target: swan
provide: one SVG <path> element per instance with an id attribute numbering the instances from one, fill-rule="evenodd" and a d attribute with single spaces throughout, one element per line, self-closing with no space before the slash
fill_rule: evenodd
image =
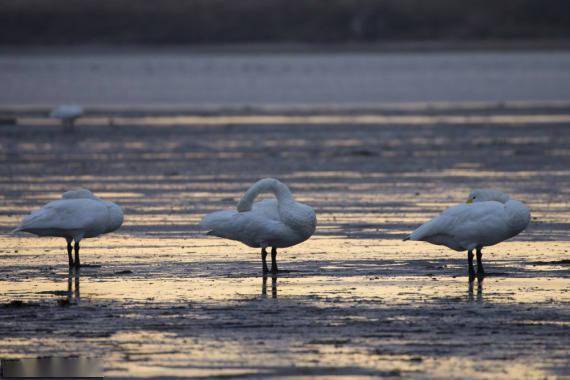
<path id="1" fill-rule="evenodd" d="M 114 203 L 97 198 L 92 192 L 86 189 L 76 189 L 65 192 L 59 200 L 50 202 L 41 208 L 24 217 L 21 224 L 11 232 L 21 231 L 31 233 L 41 237 L 45 236 L 62 237 L 66 238 L 69 266 L 80 267 L 79 252 L 79 243 L 84 238 L 91 238 L 117 230 L 123 223 L 123 213 L 120 207 Z M 75 257 L 75 263 L 72 257 L 72 241 L 74 241 Z"/>
<path id="2" fill-rule="evenodd" d="M 312 207 L 295 201 L 289 188 L 277 179 L 266 178 L 260 180 L 248 189 L 239 202 L 236 210 L 222 210 L 205 215 L 199 225 L 209 230 L 207 234 L 241 242 L 249 247 L 261 248 L 262 268 L 264 273 L 268 272 L 266 260 L 267 253 L 266 249 L 271 246 L 272 273 L 279 272 L 276 261 L 277 249 L 293 246 L 306 240 L 312 236 L 316 228 L 316 214 Z M 270 199 L 254 202 L 257 196 L 265 192 L 272 192 L 277 199 Z"/>
<path id="3" fill-rule="evenodd" d="M 72 132 L 74 129 L 74 124 L 76 119 L 83 115 L 83 107 L 76 105 L 62 105 L 53 109 L 50 114 L 50 117 L 55 118 L 62 120 L 64 131 L 68 132 Z"/>
<path id="4" fill-rule="evenodd" d="M 522 202 L 512 199 L 505 193 L 492 189 L 475 189 L 469 195 L 466 203 L 451 207 L 436 217 L 422 225 L 403 240 L 425 241 L 437 245 L 443 245 L 457 251 L 468 251 L 469 278 L 472 282 L 475 276 L 475 271 L 473 265 L 473 250 L 476 250 L 477 258 L 477 276 L 480 281 L 485 276 L 482 261 L 482 251 L 483 247 L 491 246 L 506 240 L 517 235 L 527 227 L 530 221 L 530 211 Z"/>

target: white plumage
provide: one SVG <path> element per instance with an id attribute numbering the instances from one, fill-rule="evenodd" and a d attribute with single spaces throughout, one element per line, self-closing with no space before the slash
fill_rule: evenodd
<path id="1" fill-rule="evenodd" d="M 266 259 L 266 248 L 272 247 L 272 271 L 277 272 L 276 256 L 277 248 L 289 247 L 300 243 L 312 236 L 316 228 L 316 218 L 315 211 L 309 206 L 295 201 L 288 187 L 278 180 L 271 178 L 266 178 L 255 183 L 244 195 L 237 206 L 237 210 L 225 210 L 212 213 L 205 216 L 199 225 L 209 230 L 208 234 L 232 240 L 239 241 L 251 247 L 262 248 L 263 271 L 267 271 Z M 255 198 L 262 192 L 272 192 L 276 198 L 259 201 L 254 203 Z"/>
<path id="2" fill-rule="evenodd" d="M 84 238 L 91 238 L 114 231 L 120 227 L 123 221 L 123 213 L 119 206 L 111 202 L 102 200 L 96 197 L 87 189 L 70 190 L 62 195 L 62 199 L 50 202 L 40 209 L 34 211 L 23 219 L 21 223 L 13 232 L 22 231 L 41 236 L 63 237 L 67 240 L 69 266 L 80 266 L 79 257 L 79 242 Z M 75 264 L 71 256 L 71 241 L 75 241 Z"/>
<path id="3" fill-rule="evenodd" d="M 481 259 L 483 247 L 492 246 L 517 235 L 527 227 L 530 221 L 530 210 L 521 202 L 510 199 L 508 195 L 492 189 L 479 189 L 473 191 L 468 198 L 467 203 L 449 208 L 438 216 L 422 225 L 409 235 L 405 240 L 413 240 L 426 241 L 433 244 L 446 246 L 457 251 L 468 251 L 469 269 L 470 278 L 474 278 L 474 270 L 472 261 L 473 255 L 472 251 L 477 250 L 478 275 L 481 280 L 484 275 Z"/>
<path id="4" fill-rule="evenodd" d="M 50 114 L 50 117 L 55 118 L 62 120 L 62 122 L 65 131 L 69 132 L 73 131 L 74 124 L 77 118 L 81 117 L 84 111 L 82 107 L 77 105 L 62 105 L 53 109 Z"/>

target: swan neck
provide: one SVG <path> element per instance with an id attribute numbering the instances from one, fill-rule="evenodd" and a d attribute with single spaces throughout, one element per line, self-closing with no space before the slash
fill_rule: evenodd
<path id="1" fill-rule="evenodd" d="M 257 196 L 262 193 L 269 192 L 273 193 L 277 199 L 279 206 L 280 206 L 284 203 L 290 202 L 294 200 L 292 194 L 286 185 L 275 179 L 263 179 L 254 184 L 254 185 L 248 189 L 238 204 L 237 209 L 239 212 L 250 211 Z"/>

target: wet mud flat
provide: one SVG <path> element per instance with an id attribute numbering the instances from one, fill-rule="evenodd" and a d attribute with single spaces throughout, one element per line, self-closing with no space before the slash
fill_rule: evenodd
<path id="1" fill-rule="evenodd" d="M 303 119 L 216 119 L 209 122 L 186 115 L 171 120 L 148 117 L 110 123 L 95 119 L 80 121 L 76 133 L 65 136 L 50 120 L 19 120 L 19 125 L 0 125 L 0 358 L 101 357 L 105 377 L 205 377 L 240 376 L 246 378 L 312 376 L 445 378 L 537 378 L 570 376 L 569 359 L 570 288 L 569 253 L 570 132 L 564 115 L 570 115 L 570 109 L 501 108 L 480 110 L 448 109 L 426 113 L 424 109 L 406 112 L 408 119 L 315 119 L 304 124 Z M 262 277 L 259 253 L 241 244 L 203 236 L 195 225 L 204 213 L 234 206 L 242 193 L 256 178 L 274 176 L 289 184 L 298 199 L 316 207 L 319 223 L 316 236 L 299 246 L 279 251 L 281 274 Z M 534 218 L 528 230 L 512 241 L 483 250 L 488 275 L 482 284 L 468 284 L 465 255 L 422 243 L 400 241 L 408 231 L 446 207 L 463 200 L 474 187 L 496 187 L 529 204 Z M 84 186 L 124 207 L 125 226 L 115 234 L 82 242 L 82 262 L 87 265 L 78 271 L 68 271 L 64 241 L 9 234 L 22 215 L 75 186 Z"/>

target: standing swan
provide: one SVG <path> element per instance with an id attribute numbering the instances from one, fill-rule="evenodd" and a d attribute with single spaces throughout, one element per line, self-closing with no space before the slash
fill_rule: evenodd
<path id="1" fill-rule="evenodd" d="M 74 131 L 74 126 L 76 119 L 82 116 L 84 111 L 82 107 L 77 105 L 62 105 L 53 109 L 50 114 L 50 117 L 60 119 L 62 122 L 64 128 L 64 132 L 70 133 Z"/>
<path id="2" fill-rule="evenodd" d="M 241 242 L 248 246 L 256 248 L 261 247 L 261 255 L 264 274 L 268 271 L 266 260 L 267 253 L 266 248 L 272 247 L 271 253 L 272 263 L 271 271 L 275 274 L 278 270 L 276 261 L 277 249 L 293 246 L 307 240 L 315 232 L 316 224 L 316 217 L 314 209 L 309 206 L 295 201 L 288 187 L 278 180 L 271 178 L 266 178 L 257 182 L 247 190 L 237 206 L 237 211 L 231 210 L 219 211 L 206 215 L 199 225 L 210 230 L 207 234 Z M 254 203 L 255 198 L 262 192 L 272 192 L 276 198 L 259 201 Z"/>
<path id="3" fill-rule="evenodd" d="M 477 254 L 477 276 L 480 281 L 485 276 L 482 261 L 482 248 L 494 245 L 517 235 L 527 227 L 530 221 L 530 210 L 521 202 L 510 199 L 508 195 L 496 190 L 488 189 L 479 189 L 471 192 L 466 203 L 449 208 L 433 219 L 425 223 L 403 240 L 427 241 L 433 244 L 446 246 L 457 251 L 468 251 L 468 261 L 470 282 L 474 279 L 475 275 L 473 264 L 473 249 Z"/>
<path id="4" fill-rule="evenodd" d="M 99 199 L 86 189 L 78 189 L 65 192 L 60 200 L 50 202 L 38 210 L 34 211 L 23 219 L 21 223 L 13 232 L 22 231 L 42 236 L 64 237 L 67 241 L 67 249 L 69 266 L 80 267 L 79 252 L 79 243 L 81 239 L 94 237 L 117 230 L 123 223 L 123 212 L 119 206 L 111 202 Z M 75 264 L 72 257 L 72 241 L 74 241 L 75 257 Z"/>

